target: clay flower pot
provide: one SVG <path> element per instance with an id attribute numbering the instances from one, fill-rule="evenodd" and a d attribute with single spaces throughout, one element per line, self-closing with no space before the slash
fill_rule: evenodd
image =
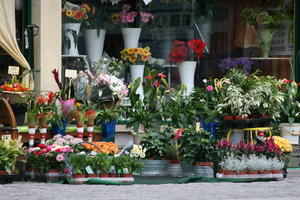
<path id="1" fill-rule="evenodd" d="M 122 174 L 122 177 L 125 178 L 132 178 L 134 176 L 131 174 Z"/>
<path id="2" fill-rule="evenodd" d="M 101 173 L 100 172 L 99 177 L 105 178 L 109 177 L 109 173 Z"/>
<path id="3" fill-rule="evenodd" d="M 89 178 L 96 178 L 97 176 L 97 174 L 86 174 L 86 177 Z"/>
<path id="4" fill-rule="evenodd" d="M 225 115 L 224 118 L 224 120 L 234 120 L 234 116 L 229 115 Z"/>

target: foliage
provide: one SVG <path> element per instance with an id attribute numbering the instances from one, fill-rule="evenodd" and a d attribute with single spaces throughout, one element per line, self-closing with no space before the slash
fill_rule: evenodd
<path id="1" fill-rule="evenodd" d="M 86 155 L 82 154 L 70 154 L 68 160 L 69 163 L 72 167 L 74 173 L 77 174 L 85 174 L 85 168 L 87 165 L 87 159 Z"/>
<path id="2" fill-rule="evenodd" d="M 217 7 L 219 4 L 220 3 L 219 0 L 204 0 L 206 1 L 200 0 L 196 0 L 196 9 L 200 16 L 204 16 L 209 19 L 212 19 L 216 13 L 217 9 Z"/>
<path id="3" fill-rule="evenodd" d="M 122 170 L 122 171 L 125 175 L 127 171 L 128 174 L 132 174 L 134 172 L 139 172 L 141 171 L 143 167 L 143 163 L 139 160 L 135 158 L 128 156 L 124 155 L 120 155 L 122 156 L 116 157 L 113 159 L 113 163 L 117 170 L 118 171 Z"/>
<path id="4" fill-rule="evenodd" d="M 109 55 L 105 55 L 97 62 L 95 62 L 91 63 L 91 72 L 94 74 L 101 72 L 118 77 L 119 79 L 122 74 L 122 73 L 125 69 L 125 65 L 124 60 L 116 58 L 107 56 Z"/>
<path id="5" fill-rule="evenodd" d="M 118 106 L 114 106 L 110 108 L 109 107 L 105 107 L 101 110 L 100 110 L 96 119 L 96 123 L 98 123 L 102 120 L 106 123 L 108 123 L 112 121 L 117 119 L 119 117 L 119 113 L 120 113 L 122 109 Z"/>
<path id="6" fill-rule="evenodd" d="M 172 140 L 173 135 L 173 131 L 171 131 L 168 129 L 162 130 L 148 129 L 146 134 L 142 134 L 140 135 L 141 139 L 140 145 L 145 149 L 146 149 L 146 158 L 159 159 L 163 159 L 167 157 L 168 150 L 173 143 Z"/>
<path id="7" fill-rule="evenodd" d="M 283 80 L 284 86 L 283 94 L 284 92 L 284 100 L 280 107 L 281 108 L 280 115 L 280 122 L 285 123 L 285 122 L 292 123 L 299 122 L 300 120 L 300 104 L 298 100 L 299 96 L 298 89 L 298 85 L 295 81 L 289 80 Z"/>
<path id="8" fill-rule="evenodd" d="M 59 92 L 60 100 L 65 100 L 69 98 L 69 93 L 71 89 L 71 83 L 70 85 L 71 80 L 68 80 L 66 84 L 64 84 L 60 81 L 58 69 L 53 69 L 51 72 L 60 91 Z"/>
<path id="9" fill-rule="evenodd" d="M 215 151 L 215 142 L 216 141 L 212 140 L 211 134 L 201 129 L 197 131 L 193 129 L 186 129 L 182 134 L 181 138 L 179 139 L 180 143 L 179 152 L 182 157 L 182 159 L 186 159 L 191 161 L 193 164 L 197 162 L 212 162 L 213 160 L 213 155 Z"/>
<path id="10" fill-rule="evenodd" d="M 99 153 L 95 156 L 94 161 L 97 168 L 96 169 L 101 171 L 103 173 L 109 173 L 111 168 L 113 164 L 113 159 L 112 157 L 107 155 L 103 153 Z"/>
<path id="11" fill-rule="evenodd" d="M 14 140 L 0 140 L 0 170 L 4 170 L 8 173 L 11 174 L 12 172 L 15 168 L 15 164 L 18 156 L 22 154 L 23 154 L 19 146 L 20 145 L 18 141 Z"/>

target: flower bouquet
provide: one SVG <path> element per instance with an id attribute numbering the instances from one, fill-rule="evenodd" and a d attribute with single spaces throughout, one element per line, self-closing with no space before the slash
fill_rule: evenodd
<path id="1" fill-rule="evenodd" d="M 205 43 L 201 40 L 196 39 L 194 40 L 189 40 L 187 43 L 183 41 L 177 41 L 179 40 L 174 41 L 171 51 L 169 55 L 169 61 L 175 63 L 179 63 L 178 68 L 181 81 L 182 84 L 186 85 L 187 90 L 187 94 L 191 93 L 194 87 L 194 76 L 196 68 L 196 61 L 192 61 L 195 59 L 199 60 L 201 57 L 205 48 Z"/>

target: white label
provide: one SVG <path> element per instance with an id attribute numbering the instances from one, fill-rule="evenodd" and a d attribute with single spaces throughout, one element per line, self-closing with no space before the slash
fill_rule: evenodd
<path id="1" fill-rule="evenodd" d="M 73 70 L 67 69 L 65 71 L 65 77 L 69 78 L 73 78 L 72 79 L 77 77 L 77 70 Z"/>
<path id="2" fill-rule="evenodd" d="M 94 174 L 94 173 L 91 167 L 89 166 L 88 165 L 85 169 L 88 174 Z"/>
<path id="3" fill-rule="evenodd" d="M 9 66 L 8 70 L 8 74 L 14 75 L 18 75 L 19 73 L 19 67 L 17 66 Z"/>
<path id="4" fill-rule="evenodd" d="M 146 5 L 147 5 L 153 0 L 143 0 L 145 4 Z"/>
<path id="5" fill-rule="evenodd" d="M 196 122 L 196 131 L 200 131 L 201 126 L 200 122 Z"/>

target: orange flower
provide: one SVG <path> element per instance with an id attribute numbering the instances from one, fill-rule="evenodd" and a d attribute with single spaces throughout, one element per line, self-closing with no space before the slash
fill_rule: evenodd
<path id="1" fill-rule="evenodd" d="M 75 12 L 74 18 L 77 20 L 81 20 L 83 17 L 83 13 L 80 11 L 76 11 L 78 12 Z"/>
<path id="2" fill-rule="evenodd" d="M 89 4 L 82 4 L 82 7 L 87 11 L 85 12 L 89 12 L 91 10 L 89 6 L 87 5 Z"/>
<path id="3" fill-rule="evenodd" d="M 143 56 L 141 57 L 142 61 L 146 62 L 147 60 L 148 62 L 148 57 L 147 56 Z"/>

